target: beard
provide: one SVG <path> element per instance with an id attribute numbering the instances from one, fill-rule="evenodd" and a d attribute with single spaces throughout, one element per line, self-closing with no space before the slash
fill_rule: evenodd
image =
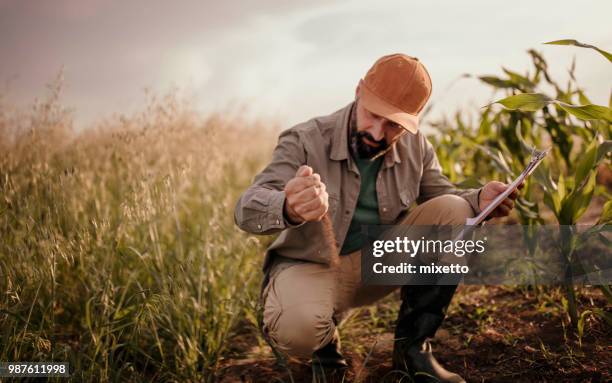
<path id="1" fill-rule="evenodd" d="M 351 142 L 352 146 L 360 158 L 374 159 L 374 157 L 378 157 L 378 155 L 383 153 L 389 148 L 389 144 L 384 137 L 380 140 L 375 140 L 370 133 L 363 131 L 358 131 L 354 130 L 352 133 Z M 364 140 L 365 137 L 371 142 L 377 144 L 377 146 L 371 146 L 367 144 Z"/>

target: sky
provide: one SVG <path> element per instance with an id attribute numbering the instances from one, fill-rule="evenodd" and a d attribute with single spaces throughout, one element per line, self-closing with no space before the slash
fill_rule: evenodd
<path id="1" fill-rule="evenodd" d="M 474 78 L 459 79 L 463 74 L 502 75 L 502 67 L 523 73 L 530 68 L 528 48 L 537 48 L 548 60 L 551 73 L 565 79 L 572 60 L 576 60 L 577 78 L 593 102 L 607 105 L 612 85 L 612 66 L 595 51 L 573 47 L 541 45 L 547 41 L 572 38 L 612 52 L 612 29 L 609 22 L 612 2 L 603 0 L 567 1 L 449 1 L 366 1 L 302 1 L 262 0 L 253 1 L 63 0 L 45 1 L 23 0 L 0 0 L 0 94 L 13 105 L 24 106 L 45 95 L 45 85 L 52 81 L 63 68 L 65 90 L 62 103 L 73 109 L 77 127 L 86 128 L 102 117 L 141 110 L 146 98 L 144 88 L 162 96 L 172 88 L 182 89 L 199 112 L 229 111 L 232 106 L 241 105 L 247 115 L 275 120 L 285 127 L 340 109 L 353 99 L 356 85 L 379 56 L 399 51 L 417 57 L 425 64 L 433 79 L 432 110 L 429 118 L 436 119 L 460 109 L 475 110 L 500 96 Z"/>

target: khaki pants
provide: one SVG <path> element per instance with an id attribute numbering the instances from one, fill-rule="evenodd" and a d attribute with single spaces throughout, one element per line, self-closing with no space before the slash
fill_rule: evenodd
<path id="1" fill-rule="evenodd" d="M 340 256 L 339 268 L 331 268 L 326 265 L 315 263 L 296 263 L 284 268 L 279 263 L 271 271 L 269 281 L 262 294 L 264 304 L 263 323 L 264 334 L 277 350 L 289 356 L 310 358 L 313 352 L 324 346 L 332 340 L 337 326 L 352 308 L 372 304 L 400 286 L 361 286 L 361 251 L 356 251 L 351 254 Z M 466 199 L 453 195 L 442 195 L 415 207 L 401 223 L 408 225 L 463 225 L 466 218 L 473 216 L 473 211 Z"/>

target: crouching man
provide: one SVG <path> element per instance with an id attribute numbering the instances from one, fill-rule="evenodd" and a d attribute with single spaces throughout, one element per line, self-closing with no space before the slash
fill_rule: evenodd
<path id="1" fill-rule="evenodd" d="M 396 286 L 365 286 L 360 283 L 362 225 L 395 224 L 422 225 L 460 225 L 483 209 L 506 188 L 505 184 L 493 181 L 478 189 L 459 190 L 443 175 L 432 145 L 419 130 L 419 116 L 431 95 L 432 83 L 426 68 L 418 59 L 402 54 L 381 57 L 358 83 L 354 101 L 331 115 L 314 118 L 282 132 L 270 163 L 257 176 L 238 201 L 235 210 L 235 222 L 241 229 L 254 234 L 280 234 L 267 250 L 264 262 L 264 282 L 261 297 L 264 310 L 262 330 L 269 343 L 278 351 L 289 356 L 309 358 L 323 366 L 341 368 L 347 365 L 341 353 L 337 327 L 350 308 L 371 304 L 393 291 Z M 432 338 L 444 319 L 446 309 L 453 296 L 456 286 L 402 286 L 402 301 L 396 326 L 393 359 L 394 367 L 408 372 L 418 381 L 464 382 L 460 376 L 444 369 L 433 356 L 428 338 Z M 490 216 L 506 216 L 513 207 L 514 192 Z"/>

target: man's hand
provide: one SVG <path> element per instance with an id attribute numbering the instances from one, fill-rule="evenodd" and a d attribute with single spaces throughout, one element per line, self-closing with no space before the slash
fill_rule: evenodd
<path id="1" fill-rule="evenodd" d="M 479 195 L 479 206 L 481 210 L 485 209 L 496 197 L 507 189 L 508 185 L 497 181 L 491 181 L 484 186 Z M 508 197 L 504 199 L 500 205 L 494 210 L 491 213 L 488 217 L 503 217 L 509 215 L 514 205 L 514 201 L 518 196 L 518 190 L 514 190 Z M 524 185 L 522 182 L 518 187 L 518 189 L 522 189 Z"/>
<path id="2" fill-rule="evenodd" d="M 295 177 L 288 182 L 285 187 L 285 195 L 284 214 L 291 223 L 298 224 L 307 221 L 320 221 L 325 215 L 328 209 L 328 195 L 325 184 L 322 183 L 319 174 L 313 173 L 313 169 L 306 165 L 302 165 L 298 170 Z"/>

